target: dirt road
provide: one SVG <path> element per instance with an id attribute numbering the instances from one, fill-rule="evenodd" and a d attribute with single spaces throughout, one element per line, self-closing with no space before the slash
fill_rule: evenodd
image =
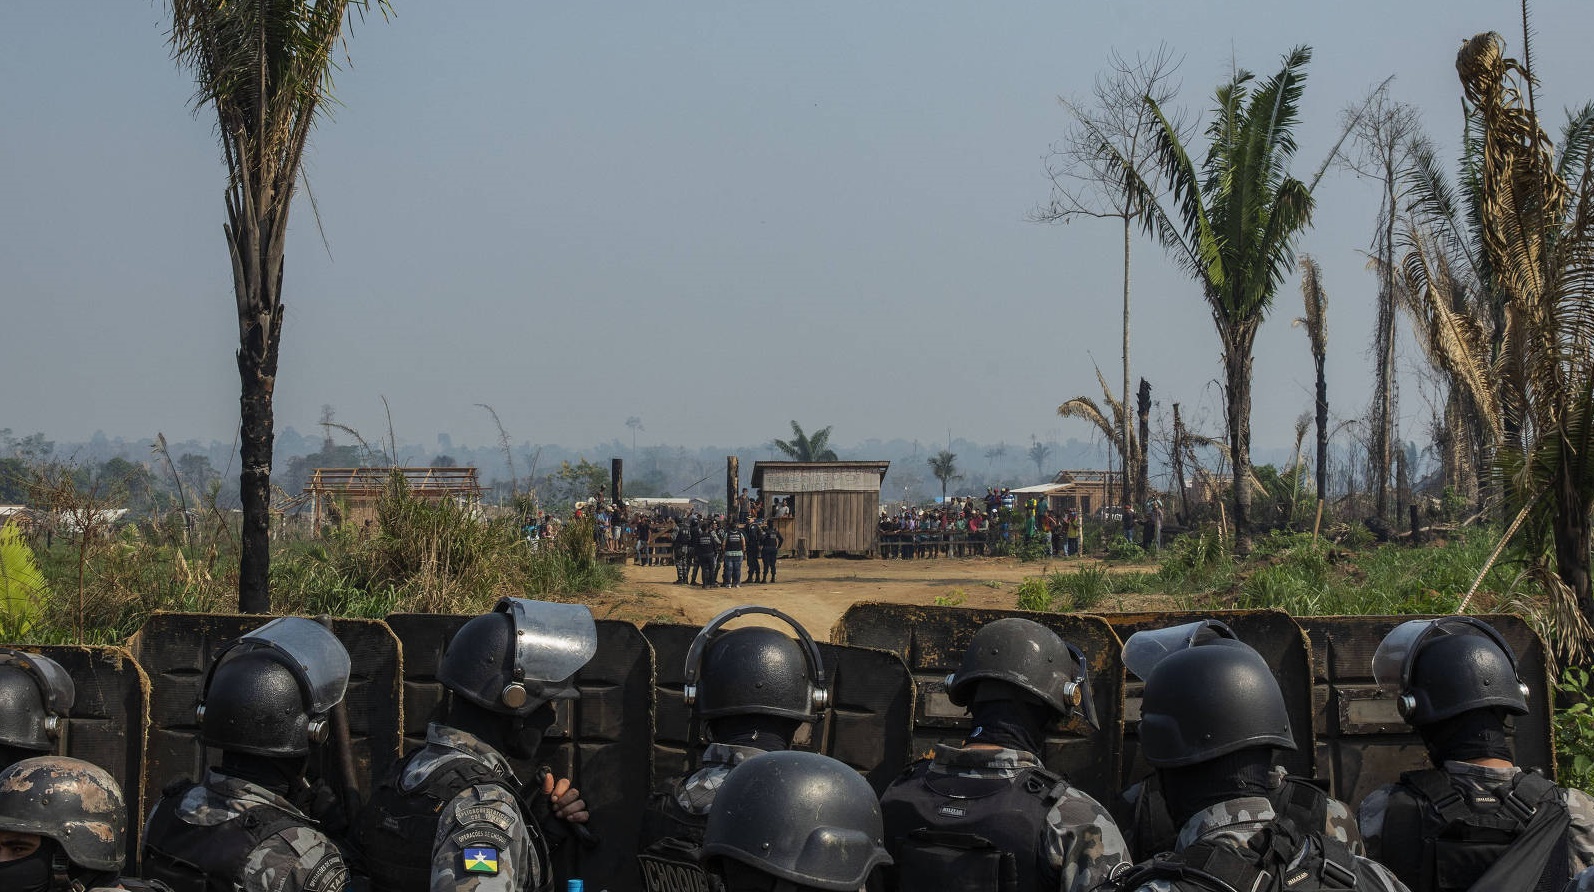
<path id="1" fill-rule="evenodd" d="M 1011 558 L 888 560 L 823 558 L 808 560 L 781 560 L 776 584 L 745 584 L 740 588 L 704 588 L 675 585 L 674 567 L 629 565 L 613 605 L 593 605 L 598 614 L 640 621 L 652 620 L 703 624 L 726 608 L 751 603 L 777 607 L 791 614 L 817 638 L 829 639 L 831 629 L 849 605 L 863 600 L 928 605 L 937 603 L 1009 609 L 1016 607 L 1016 588 L 1024 579 L 1081 566 L 1081 560 L 1023 563 Z M 1172 600 L 1138 596 L 1124 599 L 1110 598 L 1097 610 L 1168 609 Z"/>

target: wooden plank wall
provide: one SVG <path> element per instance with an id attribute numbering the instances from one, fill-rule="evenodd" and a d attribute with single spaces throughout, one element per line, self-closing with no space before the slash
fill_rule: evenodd
<path id="1" fill-rule="evenodd" d="M 877 509 L 879 497 L 877 492 L 821 492 L 817 493 L 797 493 L 793 495 L 794 528 L 787 538 L 786 547 L 795 548 L 798 537 L 804 540 L 810 551 L 842 551 L 863 554 L 873 554 L 877 547 Z"/>

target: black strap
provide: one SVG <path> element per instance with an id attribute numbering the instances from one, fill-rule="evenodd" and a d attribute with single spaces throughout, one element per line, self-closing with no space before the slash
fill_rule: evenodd
<path id="1" fill-rule="evenodd" d="M 1451 782 L 1448 773 L 1440 769 L 1429 769 L 1406 772 L 1401 775 L 1401 782 L 1412 789 L 1436 810 L 1445 824 L 1462 823 L 1473 814 L 1464 798 Z"/>

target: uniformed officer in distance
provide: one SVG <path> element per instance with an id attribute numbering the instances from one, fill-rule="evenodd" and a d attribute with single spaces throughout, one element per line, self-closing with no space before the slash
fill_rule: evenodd
<path id="1" fill-rule="evenodd" d="M 803 724 L 813 722 L 829 700 L 822 667 L 814 640 L 795 620 L 773 608 L 745 606 L 723 612 L 701 630 L 687 655 L 688 702 L 709 743 L 702 753 L 699 769 L 687 777 L 666 781 L 652 797 L 642 827 L 640 865 L 648 892 L 703 888 L 705 881 L 698 863 L 709 812 L 726 779 L 743 762 L 762 753 L 788 750 Z M 798 633 L 802 644 L 780 631 L 759 626 L 721 630 L 729 620 L 752 613 L 780 617 Z"/>
<path id="2" fill-rule="evenodd" d="M 120 877 L 125 859 L 126 807 L 121 789 L 107 771 L 81 760 L 57 756 L 26 758 L 0 772 L 0 890 L 7 892 L 97 892 L 104 889 L 165 890 L 160 884 Z"/>
<path id="3" fill-rule="evenodd" d="M 881 813 L 871 787 L 855 770 L 838 761 L 816 753 L 789 751 L 756 755 L 727 777 L 708 817 L 702 853 L 705 870 L 726 892 L 860 892 L 879 868 L 892 862 L 883 846 Z M 923 890 L 939 890 L 947 887 L 926 885 Z"/>
<path id="4" fill-rule="evenodd" d="M 66 670 L 49 657 L 9 648 L 0 648 L 0 768 L 22 759 L 55 752 L 75 697 L 75 686 Z"/>
<path id="5" fill-rule="evenodd" d="M 221 766 L 210 768 L 199 783 L 182 780 L 163 791 L 147 822 L 142 851 L 143 873 L 181 892 L 237 890 L 267 892 L 340 892 L 348 882 L 348 868 L 338 848 L 318 824 L 295 803 L 310 788 L 305 779 L 312 748 L 327 737 L 332 711 L 343 699 L 351 667 L 348 652 L 331 632 L 311 619 L 287 617 L 274 620 L 223 646 L 203 684 L 198 714 L 201 742 L 222 751 Z"/>
<path id="6" fill-rule="evenodd" d="M 1192 892 L 1196 890 L 1290 890 L 1355 889 L 1359 892 L 1400 892 L 1405 889 L 1387 869 L 1354 853 L 1346 808 L 1308 782 L 1291 780 L 1273 763 L 1276 750 L 1296 748 L 1282 693 L 1267 662 L 1252 648 L 1232 639 L 1165 652 L 1146 672 L 1139 731 L 1142 756 L 1157 770 L 1157 781 L 1178 830 L 1172 851 L 1158 856 L 1115 878 L 1115 888 L 1145 892 Z M 1340 832 L 1324 831 L 1330 814 L 1340 816 Z M 1137 643 L 1138 633 L 1125 644 L 1126 655 Z"/>
<path id="7" fill-rule="evenodd" d="M 453 637 L 435 674 L 448 692 L 443 718 L 428 725 L 426 745 L 414 751 L 380 782 L 358 820 L 355 835 L 375 887 L 396 892 L 526 892 L 553 888 L 550 852 L 567 838 L 566 822 L 586 823 L 586 806 L 569 780 L 545 776 L 539 786 L 523 787 L 505 756 L 532 760 L 555 719 L 553 700 L 578 698 L 575 675 L 596 653 L 596 627 L 588 607 L 503 597 L 492 612 L 470 619 Z"/>
<path id="8" fill-rule="evenodd" d="M 915 762 L 882 796 L 887 845 L 896 866 L 887 873 L 891 888 L 906 892 L 932 888 L 949 892 L 995 889 L 1024 891 L 1092 889 L 1129 859 L 1124 841 L 1107 811 L 1090 796 L 1044 768 L 1039 757 L 1048 727 L 1076 715 L 1093 727 L 1097 723 L 1084 656 L 1045 626 L 1023 618 L 1006 618 L 987 624 L 975 633 L 958 671 L 947 679 L 947 694 L 952 704 L 969 707 L 973 728 L 962 747 L 936 745 L 932 758 Z"/>
<path id="9" fill-rule="evenodd" d="M 1518 676 L 1514 652 L 1494 628 L 1476 617 L 1458 617 L 1403 622 L 1382 641 L 1372 661 L 1376 680 L 1395 695 L 1401 716 L 1421 734 L 1433 768 L 1403 773 L 1398 783 L 1376 789 L 1359 805 L 1358 818 L 1369 854 L 1388 865 L 1416 892 L 1471 888 L 1507 890 L 1555 889 L 1594 863 L 1594 800 L 1581 791 L 1565 789 L 1514 764 L 1513 722 L 1528 711 L 1527 688 Z"/>

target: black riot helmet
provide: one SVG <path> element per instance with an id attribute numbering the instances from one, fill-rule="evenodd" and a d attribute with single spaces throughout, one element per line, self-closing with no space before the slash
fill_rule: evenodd
<path id="1" fill-rule="evenodd" d="M 65 669 L 49 657 L 8 648 L 0 648 L 0 746 L 35 752 L 52 753 L 75 700 L 75 686 Z"/>
<path id="2" fill-rule="evenodd" d="M 108 772 L 86 761 L 58 756 L 28 758 L 0 771 L 0 831 L 34 834 L 53 840 L 72 865 L 82 870 L 116 874 L 123 867 L 127 813 L 122 791 Z"/>
<path id="3" fill-rule="evenodd" d="M 762 714 L 812 722 L 829 703 L 826 675 L 817 645 L 803 626 L 778 609 L 753 605 L 746 605 L 726 610 L 709 622 L 693 641 L 686 659 L 684 697 L 700 718 L 709 719 L 726 716 Z M 757 627 L 720 631 L 731 619 L 751 614 L 771 615 L 785 621 L 798 634 L 801 644 L 777 630 Z"/>
<path id="4" fill-rule="evenodd" d="M 1008 617 L 986 624 L 974 634 L 958 670 L 946 678 L 946 694 L 954 705 L 967 706 L 974 701 L 979 681 L 990 680 L 1010 684 L 1032 695 L 1063 716 L 1072 716 L 1078 711 L 1092 728 L 1099 726 L 1089 683 L 1087 661 L 1081 651 L 1041 624 L 1024 618 Z"/>
<path id="5" fill-rule="evenodd" d="M 473 618 L 460 628 L 448 646 L 436 674 L 437 680 L 460 698 L 492 712 L 514 716 L 527 716 L 551 700 L 578 698 L 574 676 L 597 652 L 596 624 L 587 606 L 502 597 L 492 612 Z"/>
<path id="6" fill-rule="evenodd" d="M 1296 748 L 1282 692 L 1265 658 L 1249 647 L 1230 642 L 1227 646 L 1195 646 L 1168 654 L 1153 666 L 1145 683 L 1139 728 L 1141 750 L 1148 763 L 1158 768 L 1174 768 L 1206 762 L 1223 755 L 1255 747 Z"/>
<path id="7" fill-rule="evenodd" d="M 218 655 L 207 676 L 196 715 L 203 743 L 226 751 L 272 757 L 300 757 L 308 755 L 312 744 L 326 739 L 332 709 L 343 699 L 350 673 L 350 656 L 334 634 L 315 620 L 283 616 L 228 643 Z"/>
<path id="8" fill-rule="evenodd" d="M 1526 715 L 1528 689 L 1518 675 L 1514 653 L 1496 629 L 1475 617 L 1455 616 L 1404 622 L 1389 633 L 1380 644 L 1373 658 L 1374 677 L 1381 686 L 1396 693 L 1398 711 L 1408 723 L 1419 726 L 1441 721 L 1474 709 L 1497 707 L 1515 715 Z"/>
<path id="9" fill-rule="evenodd" d="M 851 892 L 863 888 L 875 866 L 893 863 L 883 845 L 883 822 L 877 798 L 867 781 L 849 766 L 826 756 L 797 750 L 761 754 L 744 761 L 725 778 L 710 810 L 701 851 L 705 867 L 714 872 L 723 858 L 804 888 Z"/>

